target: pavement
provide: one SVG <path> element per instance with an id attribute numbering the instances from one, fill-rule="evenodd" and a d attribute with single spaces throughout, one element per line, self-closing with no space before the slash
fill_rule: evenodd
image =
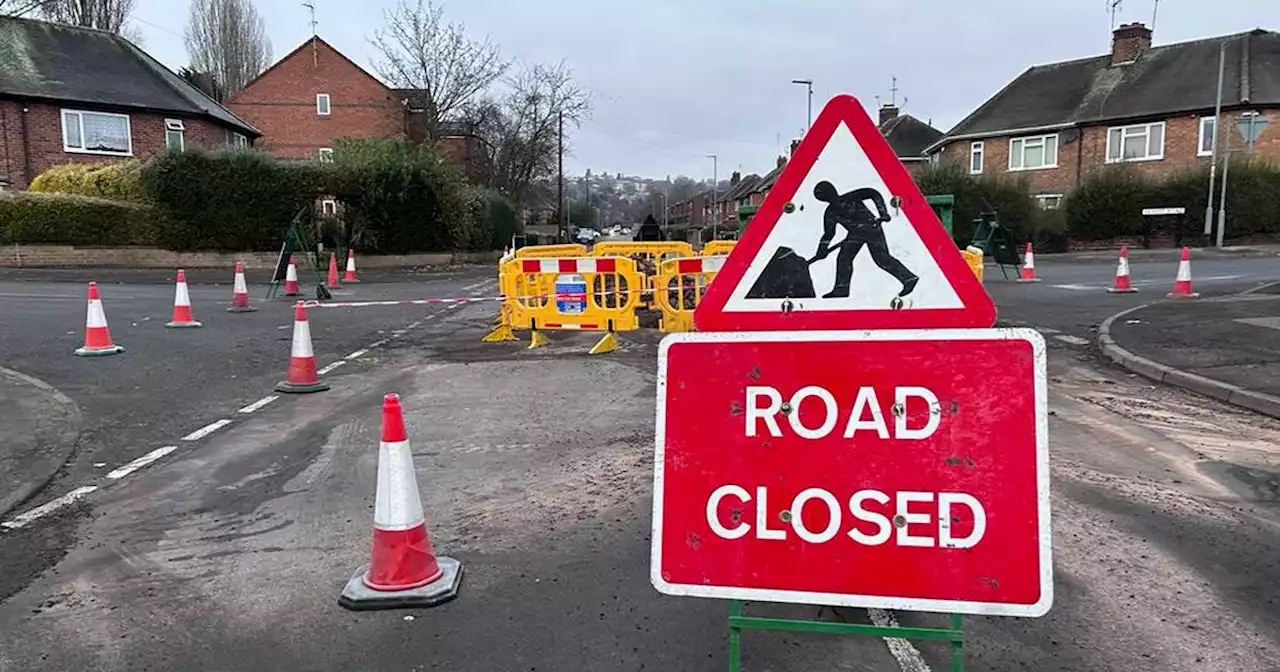
<path id="1" fill-rule="evenodd" d="M 0 313 L 7 316 L 1 365 L 49 382 L 78 404 L 85 429 L 69 461 L 44 488 L 0 525 L 0 670 L 516 670 L 720 670 L 726 666 L 727 604 L 659 595 L 648 582 L 656 333 L 628 332 L 620 352 L 590 358 L 591 335 L 552 333 L 553 346 L 530 351 L 521 343 L 480 344 L 496 308 L 487 303 L 312 309 L 317 362 L 334 389 L 310 396 L 272 394 L 288 360 L 289 301 L 259 301 L 262 287 L 251 287 L 258 313 L 226 314 L 226 287 L 192 286 L 193 307 L 202 330 L 164 330 L 173 289 L 139 281 L 104 286 L 105 312 L 124 355 L 92 360 L 70 357 L 84 324 L 83 285 L 37 277 L 0 282 Z M 1268 670 L 1280 667 L 1280 582 L 1280 498 L 1271 484 L 1280 472 L 1280 421 L 1135 376 L 1102 358 L 1095 339 L 1105 318 L 1163 295 L 1174 278 L 1176 260 L 1158 259 L 1133 262 L 1137 295 L 1107 294 L 1115 261 L 1038 263 L 1041 284 L 1017 284 L 986 273 L 1003 324 L 1034 326 L 1049 342 L 1055 606 L 1043 619 L 966 618 L 968 669 L 1076 672 L 1080 670 Z M 352 613 L 336 606 L 338 594 L 356 566 L 368 561 L 381 395 L 403 395 L 416 470 L 435 549 L 467 567 L 459 599 L 432 610 Z M 745 670 L 949 670 L 940 644 L 750 631 L 743 636 Z M 344 288 L 357 301 L 488 294 L 494 291 L 493 269 L 467 269 Z M 1227 297 L 1280 278 L 1280 258 L 1242 257 L 1195 260 L 1196 288 L 1208 297 Z M 937 615 L 748 603 L 748 614 L 937 625 Z"/>
<path id="2" fill-rule="evenodd" d="M 0 366 L 0 407 L 5 411 L 0 417 L 0 464 L 0 519 L 45 486 L 66 461 L 75 448 L 80 429 L 80 411 L 72 400 L 45 382 Z"/>

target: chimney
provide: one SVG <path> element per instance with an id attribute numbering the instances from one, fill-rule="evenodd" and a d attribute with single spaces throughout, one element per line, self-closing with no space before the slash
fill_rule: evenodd
<path id="1" fill-rule="evenodd" d="M 884 104 L 879 111 L 879 125 L 882 126 L 887 122 L 898 117 L 900 108 L 893 104 Z"/>
<path id="2" fill-rule="evenodd" d="M 733 186 L 737 185 L 741 179 L 741 175 L 739 171 L 734 171 L 731 175 L 730 181 L 730 185 Z"/>
<path id="3" fill-rule="evenodd" d="M 797 148 L 800 143 L 800 139 L 795 139 L 791 141 L 789 154 L 793 156 Z"/>
<path id="4" fill-rule="evenodd" d="M 778 156 L 776 160 L 776 167 L 780 169 L 786 164 L 787 160 L 786 156 Z"/>
<path id="5" fill-rule="evenodd" d="M 1152 30 L 1140 22 L 1125 23 L 1113 31 L 1113 44 L 1111 62 L 1112 66 L 1134 62 L 1151 46 L 1152 38 Z"/>

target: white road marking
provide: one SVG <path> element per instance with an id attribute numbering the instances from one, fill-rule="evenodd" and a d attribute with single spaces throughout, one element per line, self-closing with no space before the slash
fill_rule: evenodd
<path id="1" fill-rule="evenodd" d="M 495 279 L 491 278 L 462 287 L 462 292 L 471 292 L 482 288 L 492 283 L 496 283 Z"/>
<path id="2" fill-rule="evenodd" d="M 447 310 L 454 310 L 462 307 L 467 304 L 461 303 L 455 303 L 455 304 L 448 305 Z"/>
<path id="3" fill-rule="evenodd" d="M 384 339 L 385 340 L 380 340 L 370 344 L 367 349 L 373 349 L 385 345 L 388 341 Z"/>
<path id="4" fill-rule="evenodd" d="M 1042 333 L 1053 334 L 1061 333 L 1059 330 L 1051 328 L 1045 327 L 1041 327 L 1036 329 Z"/>
<path id="5" fill-rule="evenodd" d="M 159 448 L 148 453 L 108 473 L 106 477 L 113 480 L 118 480 L 156 461 L 177 450 L 177 446 L 170 445 Z"/>
<path id="6" fill-rule="evenodd" d="M 344 360 L 348 360 L 348 361 L 356 359 L 368 353 L 368 349 L 361 349 L 351 353 L 344 357 Z"/>
<path id="7" fill-rule="evenodd" d="M 409 329 L 415 329 L 421 326 L 422 322 L 421 321 L 417 321 L 410 324 L 408 326 Z"/>
<path id="8" fill-rule="evenodd" d="M 183 437 L 181 441 L 197 441 L 207 436 L 232 423 L 231 419 L 222 419 L 199 429 Z"/>
<path id="9" fill-rule="evenodd" d="M 1053 337 L 1065 343 L 1079 346 L 1088 345 L 1089 341 L 1083 338 L 1071 335 L 1058 334 Z"/>
<path id="10" fill-rule="evenodd" d="M 339 360 L 332 363 L 324 367 L 317 371 L 317 375 L 324 375 L 329 373 L 344 365 L 347 362 L 343 360 Z"/>
<path id="11" fill-rule="evenodd" d="M 1097 291 L 1110 288 L 1112 285 L 1059 284 L 1049 286 L 1053 288 L 1075 291 Z M 1172 286 L 1173 278 L 1168 279 L 1156 279 L 1134 280 L 1130 283 L 1136 287 L 1150 287 L 1167 285 Z M 1226 275 L 1198 277 L 1192 276 L 1193 287 L 1196 283 L 1235 280 L 1245 276 L 1239 275 Z"/>
<path id="12" fill-rule="evenodd" d="M 85 496 L 97 490 L 98 486 L 81 486 L 47 503 L 16 516 L 10 520 L 0 523 L 0 528 L 9 529 L 19 529 L 36 520 L 60 509 L 69 506 Z"/>
<path id="13" fill-rule="evenodd" d="M 254 402 L 238 410 L 239 413 L 246 414 L 253 413 L 278 399 L 279 397 L 275 395 L 271 395 Z"/>
<path id="14" fill-rule="evenodd" d="M 392 337 L 398 337 L 402 336 L 406 333 L 407 333 L 405 329 L 402 329 L 398 330 L 391 331 Z"/>
<path id="15" fill-rule="evenodd" d="M 923 658 L 921 653 L 906 639 L 886 637 L 883 639 L 903 672 L 930 672 L 930 668 Z M 880 627 L 899 627 L 899 623 L 895 617 L 884 610 L 873 608 L 867 610 L 873 623 Z"/>

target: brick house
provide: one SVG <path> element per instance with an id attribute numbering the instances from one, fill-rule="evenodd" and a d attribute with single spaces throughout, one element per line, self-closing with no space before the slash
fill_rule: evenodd
<path id="1" fill-rule="evenodd" d="M 878 126 L 896 155 L 903 164 L 913 175 L 930 164 L 925 150 L 943 137 L 944 133 L 928 123 L 908 114 L 902 114 L 898 106 L 886 103 L 880 108 Z"/>
<path id="2" fill-rule="evenodd" d="M 1152 31 L 1140 23 L 1129 23 L 1114 30 L 1111 54 L 1031 67 L 990 98 L 927 150 L 933 163 L 950 162 L 965 167 L 972 175 L 1023 176 L 1042 207 L 1057 208 L 1063 197 L 1097 170 L 1112 164 L 1130 164 L 1142 173 L 1157 177 L 1212 160 L 1215 137 L 1225 151 L 1241 152 L 1243 141 L 1236 124 L 1256 114 L 1273 120 L 1280 109 L 1280 33 L 1262 30 L 1162 46 L 1152 47 Z M 1252 151 L 1265 156 L 1280 156 L 1280 131 L 1265 126 Z M 1226 62 L 1222 100 L 1223 129 L 1214 122 L 1220 49 L 1224 45 Z"/>
<path id="3" fill-rule="evenodd" d="M 145 158 L 169 148 L 183 149 L 194 146 L 212 148 L 229 145 L 251 145 L 261 132 L 223 107 L 124 38 L 104 31 L 26 19 L 0 17 L 0 183 L 24 190 L 36 176 L 55 165 L 70 163 L 102 163 Z"/>
<path id="4" fill-rule="evenodd" d="M 327 159 L 337 139 L 404 139 L 414 142 L 426 141 L 425 109 L 428 102 L 422 90 L 391 88 L 316 35 L 303 43 L 259 75 L 228 101 L 229 108 L 262 130 L 263 137 L 258 146 L 277 157 L 299 159 Z M 479 174 L 488 155 L 478 136 L 461 124 L 443 124 L 436 136 L 445 155 L 465 167 L 474 177 Z"/>

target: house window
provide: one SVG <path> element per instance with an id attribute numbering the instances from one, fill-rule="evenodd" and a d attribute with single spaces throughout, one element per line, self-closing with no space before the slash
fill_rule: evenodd
<path id="1" fill-rule="evenodd" d="M 970 166 L 969 170 L 971 174 L 979 174 L 983 172 L 984 152 L 984 141 L 971 142 L 970 151 Z"/>
<path id="2" fill-rule="evenodd" d="M 62 117 L 64 148 L 67 152 L 117 155 L 132 156 L 131 130 L 129 115 L 69 110 L 62 110 Z"/>
<path id="3" fill-rule="evenodd" d="M 316 97 L 316 108 L 318 116 L 329 116 L 331 111 L 330 98 L 329 94 L 325 93 L 318 93 Z"/>
<path id="4" fill-rule="evenodd" d="M 333 162 L 333 148 L 320 148 L 318 151 L 318 159 L 322 162 Z"/>
<path id="5" fill-rule="evenodd" d="M 931 166 L 936 166 L 940 165 L 941 157 L 941 149 L 939 151 L 929 155 L 929 162 Z"/>
<path id="6" fill-rule="evenodd" d="M 1011 139 L 1009 153 L 1009 170 L 1013 171 L 1049 168 L 1057 167 L 1058 134 Z"/>
<path id="7" fill-rule="evenodd" d="M 1038 206 L 1042 209 L 1051 210 L 1060 208 L 1063 198 L 1063 194 L 1040 194 L 1033 197 L 1036 201 Z"/>
<path id="8" fill-rule="evenodd" d="M 1110 128 L 1108 132 L 1106 162 L 1111 163 L 1116 162 L 1158 160 L 1163 158 L 1165 122 L 1152 123 Z"/>
<path id="9" fill-rule="evenodd" d="M 337 207 L 336 200 L 332 199 L 325 199 L 321 201 L 321 214 L 328 216 L 336 215 L 337 211 Z"/>
<path id="10" fill-rule="evenodd" d="M 247 136 L 239 133 L 234 133 L 232 139 L 232 146 L 236 148 L 245 148 L 249 147 L 249 142 Z"/>
<path id="11" fill-rule="evenodd" d="M 1216 137 L 1216 117 L 1200 117 L 1199 124 L 1198 151 L 1198 156 L 1209 156 L 1213 154 Z"/>
<path id="12" fill-rule="evenodd" d="M 180 151 L 184 151 L 185 147 L 184 140 L 184 131 L 185 129 L 183 121 L 179 119 L 164 119 L 166 149 Z"/>

